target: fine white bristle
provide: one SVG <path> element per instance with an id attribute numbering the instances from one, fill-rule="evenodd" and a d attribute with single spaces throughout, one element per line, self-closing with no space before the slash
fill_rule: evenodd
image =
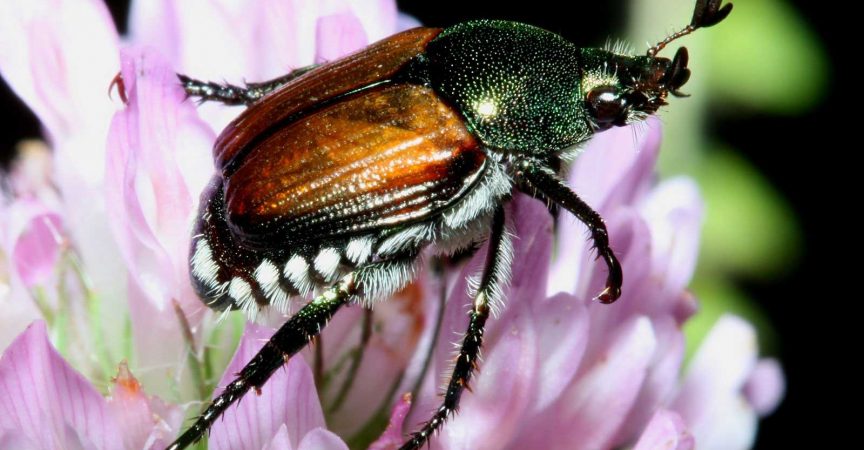
<path id="1" fill-rule="evenodd" d="M 372 253 L 373 239 L 369 236 L 352 239 L 347 245 L 345 253 L 347 259 L 356 264 L 362 264 L 368 261 Z"/>
<path id="2" fill-rule="evenodd" d="M 280 285 L 280 274 L 278 269 L 274 263 L 266 259 L 255 269 L 254 276 L 266 298 L 268 299 L 269 304 L 281 312 L 287 311 L 289 295 L 284 291 Z"/>
<path id="3" fill-rule="evenodd" d="M 339 265 L 341 261 L 341 256 L 337 250 L 333 248 L 324 248 L 319 252 L 314 261 L 314 266 L 317 272 L 321 274 L 326 281 L 332 281 L 335 277 L 338 271 Z"/>
<path id="4" fill-rule="evenodd" d="M 250 321 L 254 321 L 257 316 L 258 310 L 258 306 L 255 301 L 253 296 L 251 287 L 248 282 L 238 277 L 231 278 L 231 281 L 228 290 L 228 294 L 234 301 L 236 306 L 241 309 Z"/>
<path id="5" fill-rule="evenodd" d="M 193 276 L 205 286 L 212 289 L 219 284 L 217 278 L 218 270 L 218 266 L 213 258 L 212 250 L 206 240 L 200 239 L 196 241 L 195 251 L 191 259 L 190 265 Z"/>
<path id="6" fill-rule="evenodd" d="M 613 39 L 609 38 L 604 46 L 604 50 L 608 51 L 615 54 L 625 56 L 634 56 L 634 50 L 631 44 L 627 41 L 620 39 Z"/>
<path id="7" fill-rule="evenodd" d="M 285 265 L 283 273 L 286 279 L 292 283 L 302 297 L 306 297 L 312 292 L 314 285 L 309 275 L 309 264 L 301 255 L 293 255 Z"/>

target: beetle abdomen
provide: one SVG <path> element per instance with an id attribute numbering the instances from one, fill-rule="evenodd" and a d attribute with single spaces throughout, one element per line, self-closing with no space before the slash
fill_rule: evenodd
<path id="1" fill-rule="evenodd" d="M 428 87 L 401 84 L 375 88 L 330 106 L 275 131 L 245 157 L 243 163 L 226 181 L 225 198 L 228 223 L 236 237 L 247 246 L 259 248 L 302 245 L 323 240 L 335 240 L 426 219 L 458 201 L 476 181 L 487 159 L 458 115 Z"/>
<path id="2" fill-rule="evenodd" d="M 261 307 L 271 305 L 283 312 L 287 310 L 290 297 L 307 297 L 314 288 L 328 284 L 346 271 L 371 259 L 376 239 L 372 236 L 358 236 L 341 241 L 318 242 L 292 247 L 288 250 L 278 247 L 266 250 L 256 250 L 243 246 L 232 234 L 225 220 L 224 187 L 221 177 L 216 176 L 203 196 L 190 253 L 190 271 L 195 289 L 209 307 L 216 310 L 242 309 L 250 319 L 254 318 Z"/>

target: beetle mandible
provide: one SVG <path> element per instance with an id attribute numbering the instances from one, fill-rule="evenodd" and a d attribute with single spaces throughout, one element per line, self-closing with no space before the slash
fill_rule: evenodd
<path id="1" fill-rule="evenodd" d="M 182 75 L 178 76 L 189 97 L 249 107 L 219 135 L 213 152 L 218 172 L 203 195 L 189 258 L 193 285 L 209 307 L 219 310 L 241 309 L 251 318 L 264 306 L 285 307 L 290 297 L 311 295 L 316 288 L 322 290 L 283 325 L 186 432 L 168 448 L 181 449 L 197 441 L 234 401 L 265 383 L 272 373 L 310 342 L 342 306 L 355 301 L 368 306 L 406 286 L 416 273 L 421 250 L 430 245 L 445 255 L 489 239 L 487 261 L 473 295 L 469 324 L 442 402 L 429 420 L 405 442 L 402 449 L 419 449 L 454 411 L 474 372 L 489 311 L 501 302 L 502 287 L 508 282 L 512 246 L 505 228 L 504 204 L 515 189 L 570 211 L 589 228 L 595 248 L 609 270 L 605 288 L 596 299 L 608 304 L 620 297 L 623 278 L 602 218 L 567 187 L 558 174 L 571 149 L 599 131 L 639 121 L 656 112 L 670 93 L 677 97 L 690 75 L 686 48 L 680 47 L 671 60 L 657 55 L 670 41 L 723 20 L 731 10 L 731 3 L 721 7 L 721 0 L 698 0 L 689 26 L 651 47 L 645 56 L 630 56 L 594 48 L 580 48 L 553 33 L 526 24 L 488 20 L 473 21 L 446 28 L 416 28 L 392 36 L 344 58 L 318 66 L 302 68 L 277 79 L 242 87 L 198 81 Z"/>

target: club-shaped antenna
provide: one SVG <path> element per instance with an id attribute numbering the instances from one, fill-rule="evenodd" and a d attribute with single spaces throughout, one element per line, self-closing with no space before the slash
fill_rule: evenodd
<path id="1" fill-rule="evenodd" d="M 662 41 L 650 48 L 647 52 L 647 56 L 654 57 L 664 48 L 670 43 L 682 37 L 692 33 L 699 28 L 706 28 L 715 25 L 723 20 L 728 16 L 734 6 L 730 3 L 720 8 L 722 0 L 698 0 L 694 12 L 693 17 L 690 24 L 681 30 L 671 35 Z"/>

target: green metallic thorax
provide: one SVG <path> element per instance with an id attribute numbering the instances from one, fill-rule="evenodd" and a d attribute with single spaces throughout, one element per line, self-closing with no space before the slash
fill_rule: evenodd
<path id="1" fill-rule="evenodd" d="M 429 64 L 429 80 L 436 91 L 457 106 L 464 115 L 468 125 L 485 146 L 498 150 L 537 154 L 550 154 L 586 140 L 592 133 L 585 116 L 578 48 L 556 34 L 528 25 L 503 21 L 483 20 L 460 24 L 446 29 L 428 45 L 425 55 Z"/>

